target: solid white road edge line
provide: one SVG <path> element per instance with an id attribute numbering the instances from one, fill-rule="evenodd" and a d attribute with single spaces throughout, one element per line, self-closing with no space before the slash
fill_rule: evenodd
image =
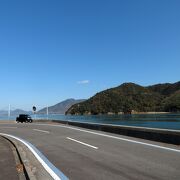
<path id="1" fill-rule="evenodd" d="M 3 133 L 0 133 L 0 135 L 12 138 L 17 140 L 24 144 L 34 155 L 42 165 L 45 169 L 50 175 L 54 180 L 68 180 L 68 178 L 58 169 L 40 152 L 37 148 L 30 143 L 18 137 L 11 135 Z"/>
<path id="2" fill-rule="evenodd" d="M 35 131 L 43 132 L 44 133 L 48 133 L 49 134 L 51 132 L 47 131 L 46 131 L 38 129 L 32 129 Z"/>
<path id="3" fill-rule="evenodd" d="M 81 144 L 95 149 L 98 149 L 98 147 L 93 146 L 89 144 L 79 141 L 69 137 L 65 137 L 70 140 Z"/>
<path id="4" fill-rule="evenodd" d="M 120 140 L 133 143 L 138 144 L 139 144 L 143 145 L 157 148 L 166 150 L 180 153 L 180 150 L 166 147 L 158 145 L 147 143 L 142 142 L 128 139 L 124 138 L 116 137 L 118 136 L 109 135 L 101 133 L 99 133 L 87 130 L 76 128 L 67 126 L 59 125 L 42 124 L 37 124 L 35 125 L 46 126 L 50 126 L 61 127 L 69 129 L 73 129 L 74 130 L 88 133 L 101 136 L 111 138 Z"/>

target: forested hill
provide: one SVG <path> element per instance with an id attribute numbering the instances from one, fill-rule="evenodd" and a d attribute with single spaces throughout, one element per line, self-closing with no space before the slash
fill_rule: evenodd
<path id="1" fill-rule="evenodd" d="M 180 112 L 180 81 L 173 84 L 168 83 L 164 84 L 158 84 L 151 86 L 145 87 L 132 83 L 125 83 L 117 87 L 106 90 L 98 93 L 94 96 L 87 100 L 81 103 L 76 104 L 70 107 L 66 113 L 67 114 L 97 114 L 120 113 L 125 113 L 148 112 Z"/>
<path id="2" fill-rule="evenodd" d="M 152 86 L 148 86 L 148 90 L 149 89 L 152 91 L 160 93 L 162 95 L 168 96 L 174 93 L 179 90 L 180 90 L 180 81 L 178 82 L 177 82 L 173 84 L 168 83 L 162 84 L 157 84 Z"/>

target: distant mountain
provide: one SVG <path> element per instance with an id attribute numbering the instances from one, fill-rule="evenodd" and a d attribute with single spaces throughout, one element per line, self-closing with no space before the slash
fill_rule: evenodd
<path id="1" fill-rule="evenodd" d="M 84 99 L 74 100 L 76 99 L 68 99 L 66 100 L 61 102 L 55 105 L 48 107 L 48 110 L 49 114 L 65 114 L 66 111 L 73 105 L 77 103 L 79 103 L 85 101 Z M 42 109 L 37 112 L 39 114 L 46 114 L 47 110 L 47 109 L 46 107 Z"/>
<path id="2" fill-rule="evenodd" d="M 162 111 L 171 112 L 180 112 L 180 81 L 173 84 L 168 83 L 164 84 L 159 84 L 151 86 L 145 87 L 132 83 L 125 83 L 119 86 L 114 88 L 108 89 L 99 93 L 87 100 L 81 103 L 76 104 L 69 108 L 66 114 L 98 114 L 127 113 L 150 112 L 154 112 L 154 111 L 158 112 Z"/>
<path id="3" fill-rule="evenodd" d="M 11 112 L 12 115 L 27 114 L 32 114 L 32 111 L 27 111 L 20 109 L 16 109 L 12 111 Z"/>
<path id="4" fill-rule="evenodd" d="M 11 110 L 10 114 L 14 116 L 16 115 L 23 114 L 32 114 L 32 112 L 30 111 L 25 111 L 21 109 L 14 109 L 16 110 Z M 5 116 L 7 116 L 8 115 L 8 111 L 6 110 L 0 110 L 0 115 Z"/>
<path id="5" fill-rule="evenodd" d="M 8 115 L 8 111 L 4 110 L 0 110 L 0 115 Z"/>

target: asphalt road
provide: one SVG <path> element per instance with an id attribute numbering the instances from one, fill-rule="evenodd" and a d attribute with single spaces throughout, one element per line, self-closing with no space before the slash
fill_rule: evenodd
<path id="1" fill-rule="evenodd" d="M 33 123 L 35 124 L 0 124 L 0 133 L 7 133 L 21 138 L 28 141 L 38 148 L 50 161 L 68 177 L 71 179 L 97 179 L 140 180 L 180 180 L 180 146 L 171 145 L 129 137 L 97 131 L 94 131 L 70 126 L 41 124 Z"/>
<path id="2" fill-rule="evenodd" d="M 0 138 L 0 179 L 8 179 L 17 180 L 19 179 L 17 170 L 16 169 L 16 164 L 13 152 L 11 143 L 9 142 L 5 139 L 1 137 Z"/>

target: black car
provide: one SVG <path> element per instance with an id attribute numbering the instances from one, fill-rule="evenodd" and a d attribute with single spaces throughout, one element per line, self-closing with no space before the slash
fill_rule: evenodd
<path id="1" fill-rule="evenodd" d="M 18 123 L 21 122 L 21 123 L 25 122 L 28 123 L 26 122 L 32 123 L 33 121 L 30 115 L 26 114 L 20 114 L 19 117 L 16 118 L 16 122 Z"/>

